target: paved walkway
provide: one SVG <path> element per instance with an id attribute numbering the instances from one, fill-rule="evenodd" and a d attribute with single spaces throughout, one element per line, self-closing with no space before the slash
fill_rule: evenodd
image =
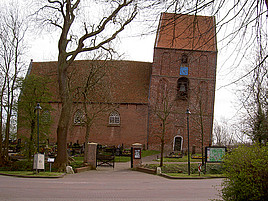
<path id="1" fill-rule="evenodd" d="M 35 201 L 43 201 L 47 200 L 52 201 L 65 201 L 78 200 L 82 201 L 86 200 L 99 201 L 105 200 L 112 201 L 178 201 L 207 201 L 211 199 L 218 199 L 218 190 L 223 179 L 188 180 L 173 180 L 154 175 L 139 172 L 130 170 L 130 162 L 127 163 L 116 163 L 115 168 L 105 167 L 98 167 L 96 171 L 89 171 L 77 174 L 67 175 L 64 178 L 56 179 L 18 178 L 14 177 L 0 176 L 0 200 L 25 201 L 31 200 Z M 143 161 L 149 161 L 149 158 L 148 158 Z"/>

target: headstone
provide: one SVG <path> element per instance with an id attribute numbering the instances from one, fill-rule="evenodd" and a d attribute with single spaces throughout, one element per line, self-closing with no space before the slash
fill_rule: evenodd
<path id="1" fill-rule="evenodd" d="M 70 166 L 66 166 L 66 173 L 69 174 L 74 174 L 73 168 Z"/>
<path id="2" fill-rule="evenodd" d="M 157 167 L 157 172 L 156 170 L 157 175 L 160 175 L 161 173 L 161 167 Z"/>

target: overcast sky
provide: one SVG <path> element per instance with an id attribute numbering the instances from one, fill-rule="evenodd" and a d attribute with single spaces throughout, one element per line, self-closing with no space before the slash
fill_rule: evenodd
<path id="1" fill-rule="evenodd" d="M 215 112 L 214 112 L 216 119 L 224 118 L 228 120 L 233 118 L 239 108 L 234 106 L 238 103 L 234 94 L 235 85 L 225 86 L 245 73 L 244 71 L 247 60 L 244 59 L 242 63 L 238 62 L 242 56 L 236 54 L 240 54 L 239 49 L 236 49 L 237 45 L 234 40 L 226 48 L 226 41 L 222 41 L 234 25 L 235 24 L 230 24 L 219 31 L 217 35 L 218 47 L 217 77 L 216 89 Z M 155 38 L 155 34 L 147 34 L 141 37 L 133 37 L 136 33 L 143 32 L 139 22 L 134 23 L 125 30 L 123 34 L 120 34 L 120 38 L 117 42 L 118 48 L 121 54 L 124 54 L 124 59 L 128 60 L 152 62 L 153 60 L 153 51 Z M 40 33 L 33 31 L 32 34 L 27 35 L 27 42 L 29 47 L 26 59 L 29 63 L 31 58 L 34 61 L 53 61 L 57 59 L 57 41 L 59 37 L 58 33 L 49 34 L 46 32 Z M 216 16 L 216 21 L 219 20 L 220 16 Z M 22 5 L 22 9 L 27 10 Z M 154 24 L 156 30 L 157 24 Z"/>

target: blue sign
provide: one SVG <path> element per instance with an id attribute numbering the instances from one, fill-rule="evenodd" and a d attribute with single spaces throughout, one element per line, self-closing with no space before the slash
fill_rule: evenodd
<path id="1" fill-rule="evenodd" d="M 180 67 L 180 75 L 188 75 L 188 67 Z"/>

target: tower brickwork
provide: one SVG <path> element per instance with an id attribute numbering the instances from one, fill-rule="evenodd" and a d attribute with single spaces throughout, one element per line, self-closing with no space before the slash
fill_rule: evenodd
<path id="1" fill-rule="evenodd" d="M 154 55 L 150 85 L 149 104 L 150 118 L 149 123 L 150 127 L 149 144 L 153 149 L 159 149 L 161 138 L 165 143 L 165 150 L 172 151 L 187 151 L 187 144 L 188 140 L 187 133 L 187 121 L 186 110 L 189 109 L 191 113 L 189 117 L 190 145 L 190 152 L 201 152 L 201 148 L 211 144 L 214 106 L 217 54 L 214 17 L 169 14 L 163 13 L 161 18 L 154 49 Z M 166 115 L 166 121 L 162 120 Z"/>

